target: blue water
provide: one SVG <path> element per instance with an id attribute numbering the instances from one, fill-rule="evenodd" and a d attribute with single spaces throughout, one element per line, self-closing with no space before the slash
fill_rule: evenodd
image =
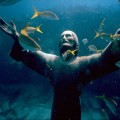
<path id="1" fill-rule="evenodd" d="M 99 27 L 101 22 L 105 17 L 104 28 L 103 28 L 105 32 L 114 34 L 120 26 L 120 3 L 115 0 L 58 0 L 22 0 L 14 5 L 8 6 L 0 6 L 0 16 L 8 22 L 12 19 L 15 23 L 19 32 L 29 21 L 32 26 L 36 26 L 42 24 L 41 28 L 43 32 L 43 34 L 34 33 L 32 36 L 34 38 L 38 37 L 41 41 L 37 41 L 42 48 L 42 50 L 48 53 L 59 54 L 58 43 L 59 43 L 60 35 L 63 31 L 68 29 L 74 31 L 78 36 L 80 44 L 80 50 L 79 55 L 89 55 L 93 53 L 88 50 L 88 45 L 94 44 L 98 49 L 102 49 L 109 43 L 102 39 L 94 40 L 95 32 Z M 13 42 L 12 38 L 11 38 L 5 34 L 0 30 L 0 120 L 9 120 L 7 119 L 16 120 L 49 120 L 51 111 L 52 100 L 53 94 L 53 89 L 48 80 L 25 66 L 22 63 L 14 61 L 9 55 Z M 106 111 L 110 120 L 119 120 L 120 118 L 120 74 L 120 70 L 119 70 L 96 80 L 92 82 L 85 87 L 81 96 L 82 116 L 82 120 L 105 120 L 105 115 L 102 109 Z M 32 20 L 30 18 L 34 15 L 33 6 L 37 8 L 40 12 L 44 10 L 55 12 L 59 17 L 58 21 L 42 19 L 39 17 Z M 108 97 L 113 98 L 117 103 L 117 115 L 114 115 L 102 100 L 98 100 L 95 96 L 98 95 L 102 95 L 104 94 L 108 96 Z M 88 44 L 84 45 L 82 41 L 83 38 L 88 38 Z"/>

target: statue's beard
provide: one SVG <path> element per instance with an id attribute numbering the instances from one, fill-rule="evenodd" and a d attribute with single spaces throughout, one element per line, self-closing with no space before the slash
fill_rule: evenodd
<path id="1" fill-rule="evenodd" d="M 69 45 L 71 44 L 65 43 L 61 45 L 60 48 L 60 55 L 63 54 L 68 50 L 74 50 L 73 46 Z"/>
<path id="2" fill-rule="evenodd" d="M 70 61 L 71 60 L 77 56 L 77 51 L 74 56 L 73 54 L 72 54 L 66 51 L 71 50 L 69 51 L 76 50 L 74 48 L 69 45 L 62 45 L 62 47 L 60 49 L 60 54 L 62 58 L 66 61 Z"/>

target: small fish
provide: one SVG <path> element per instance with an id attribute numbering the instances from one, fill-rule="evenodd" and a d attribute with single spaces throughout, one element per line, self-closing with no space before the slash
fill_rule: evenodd
<path id="1" fill-rule="evenodd" d="M 68 50 L 64 53 L 68 53 L 66 54 L 71 53 L 73 55 L 75 55 L 75 53 L 78 49 L 74 50 Z"/>
<path id="2" fill-rule="evenodd" d="M 42 24 L 36 27 L 37 28 L 29 26 L 29 24 L 28 22 L 24 28 L 26 30 L 27 34 L 34 33 L 36 31 L 40 33 L 44 33 L 40 30 L 40 27 Z"/>
<path id="3" fill-rule="evenodd" d="M 41 48 L 37 42 L 35 40 L 28 36 L 27 31 L 26 33 L 26 29 L 22 29 L 20 34 L 19 41 L 20 45 L 26 50 L 34 51 L 39 50 L 41 50 Z"/>
<path id="4" fill-rule="evenodd" d="M 99 32 L 95 31 L 96 33 L 95 37 L 94 38 L 94 39 L 105 36 L 105 35 L 109 35 L 108 34 L 103 32 Z"/>
<path id="5" fill-rule="evenodd" d="M 39 16 L 42 18 L 48 19 L 51 20 L 58 20 L 59 19 L 57 15 L 54 13 L 50 11 L 46 11 L 38 12 L 38 10 L 37 9 L 33 7 L 34 11 L 34 14 L 31 19 L 35 18 Z"/>
<path id="6" fill-rule="evenodd" d="M 110 39 L 116 40 L 120 40 L 120 34 L 113 34 L 115 35 L 110 34 Z"/>
<path id="7" fill-rule="evenodd" d="M 111 98 L 107 97 L 104 95 L 100 96 L 96 96 L 96 98 L 102 99 L 106 104 L 107 106 L 114 115 L 116 115 L 117 111 L 117 103 L 115 102 L 116 101 Z"/>
<path id="8" fill-rule="evenodd" d="M 98 50 L 96 46 L 94 45 L 89 45 L 88 48 L 89 50 L 95 53 L 99 53 L 103 50 Z"/>
<path id="9" fill-rule="evenodd" d="M 86 38 L 85 37 L 82 41 L 84 45 L 88 43 L 88 39 Z"/>
<path id="10" fill-rule="evenodd" d="M 76 51 L 79 49 L 75 49 L 77 50 L 68 50 L 63 54 L 62 55 L 65 61 L 68 56 L 69 54 L 70 56 L 70 54 L 74 56 Z"/>
<path id="11" fill-rule="evenodd" d="M 104 18 L 101 23 L 99 27 L 98 31 L 101 32 L 103 31 L 103 29 L 105 18 Z"/>

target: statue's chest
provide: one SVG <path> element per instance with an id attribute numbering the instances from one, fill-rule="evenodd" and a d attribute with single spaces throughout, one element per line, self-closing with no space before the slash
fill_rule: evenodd
<path id="1" fill-rule="evenodd" d="M 53 70 L 54 77 L 54 81 L 56 85 L 57 84 L 64 86 L 64 85 L 67 86 L 74 84 L 76 84 L 78 75 L 78 68 L 77 70 L 78 67 L 75 63 L 67 64 L 60 62 L 58 63 L 60 64 L 56 64 Z"/>

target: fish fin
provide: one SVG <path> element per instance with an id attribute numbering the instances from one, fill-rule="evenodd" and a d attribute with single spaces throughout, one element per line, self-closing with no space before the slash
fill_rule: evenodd
<path id="1" fill-rule="evenodd" d="M 20 34 L 19 41 L 29 46 L 31 46 L 40 50 L 41 50 L 41 48 L 37 42 L 32 38 L 27 35 L 27 36 L 23 34 L 21 36 Z"/>
<path id="2" fill-rule="evenodd" d="M 72 54 L 75 55 L 75 52 L 79 50 L 77 49 L 76 49 L 72 51 Z"/>
<path id="3" fill-rule="evenodd" d="M 24 30 L 28 31 L 27 30 L 27 29 L 30 23 L 28 22 L 24 28 Z"/>
<path id="4" fill-rule="evenodd" d="M 41 48 L 37 42 L 32 38 L 28 36 L 27 35 L 28 39 L 29 39 L 33 42 L 38 49 L 42 49 Z M 32 46 L 32 45 L 31 44 L 31 46 Z"/>
<path id="5" fill-rule="evenodd" d="M 41 32 L 39 33 L 44 33 L 40 30 L 40 26 L 43 24 L 40 24 L 40 25 L 36 27 L 36 31 Z"/>
<path id="6" fill-rule="evenodd" d="M 34 7 L 33 6 L 34 11 L 34 15 L 30 18 L 33 19 L 37 17 L 38 17 L 39 13 L 37 9 Z"/>
<path id="7" fill-rule="evenodd" d="M 28 35 L 25 29 L 23 29 L 22 31 L 21 29 L 21 34 L 27 36 L 28 36 Z"/>
<path id="8" fill-rule="evenodd" d="M 75 55 L 75 51 L 71 51 L 71 54 L 74 55 Z"/>
<path id="9" fill-rule="evenodd" d="M 27 32 L 26 31 L 30 23 L 28 22 L 25 27 L 21 30 L 21 34 L 26 35 L 24 36 L 28 36 Z"/>
<path id="10" fill-rule="evenodd" d="M 93 38 L 95 39 L 99 37 L 100 36 L 99 32 L 95 31 L 96 33 L 95 37 Z"/>

